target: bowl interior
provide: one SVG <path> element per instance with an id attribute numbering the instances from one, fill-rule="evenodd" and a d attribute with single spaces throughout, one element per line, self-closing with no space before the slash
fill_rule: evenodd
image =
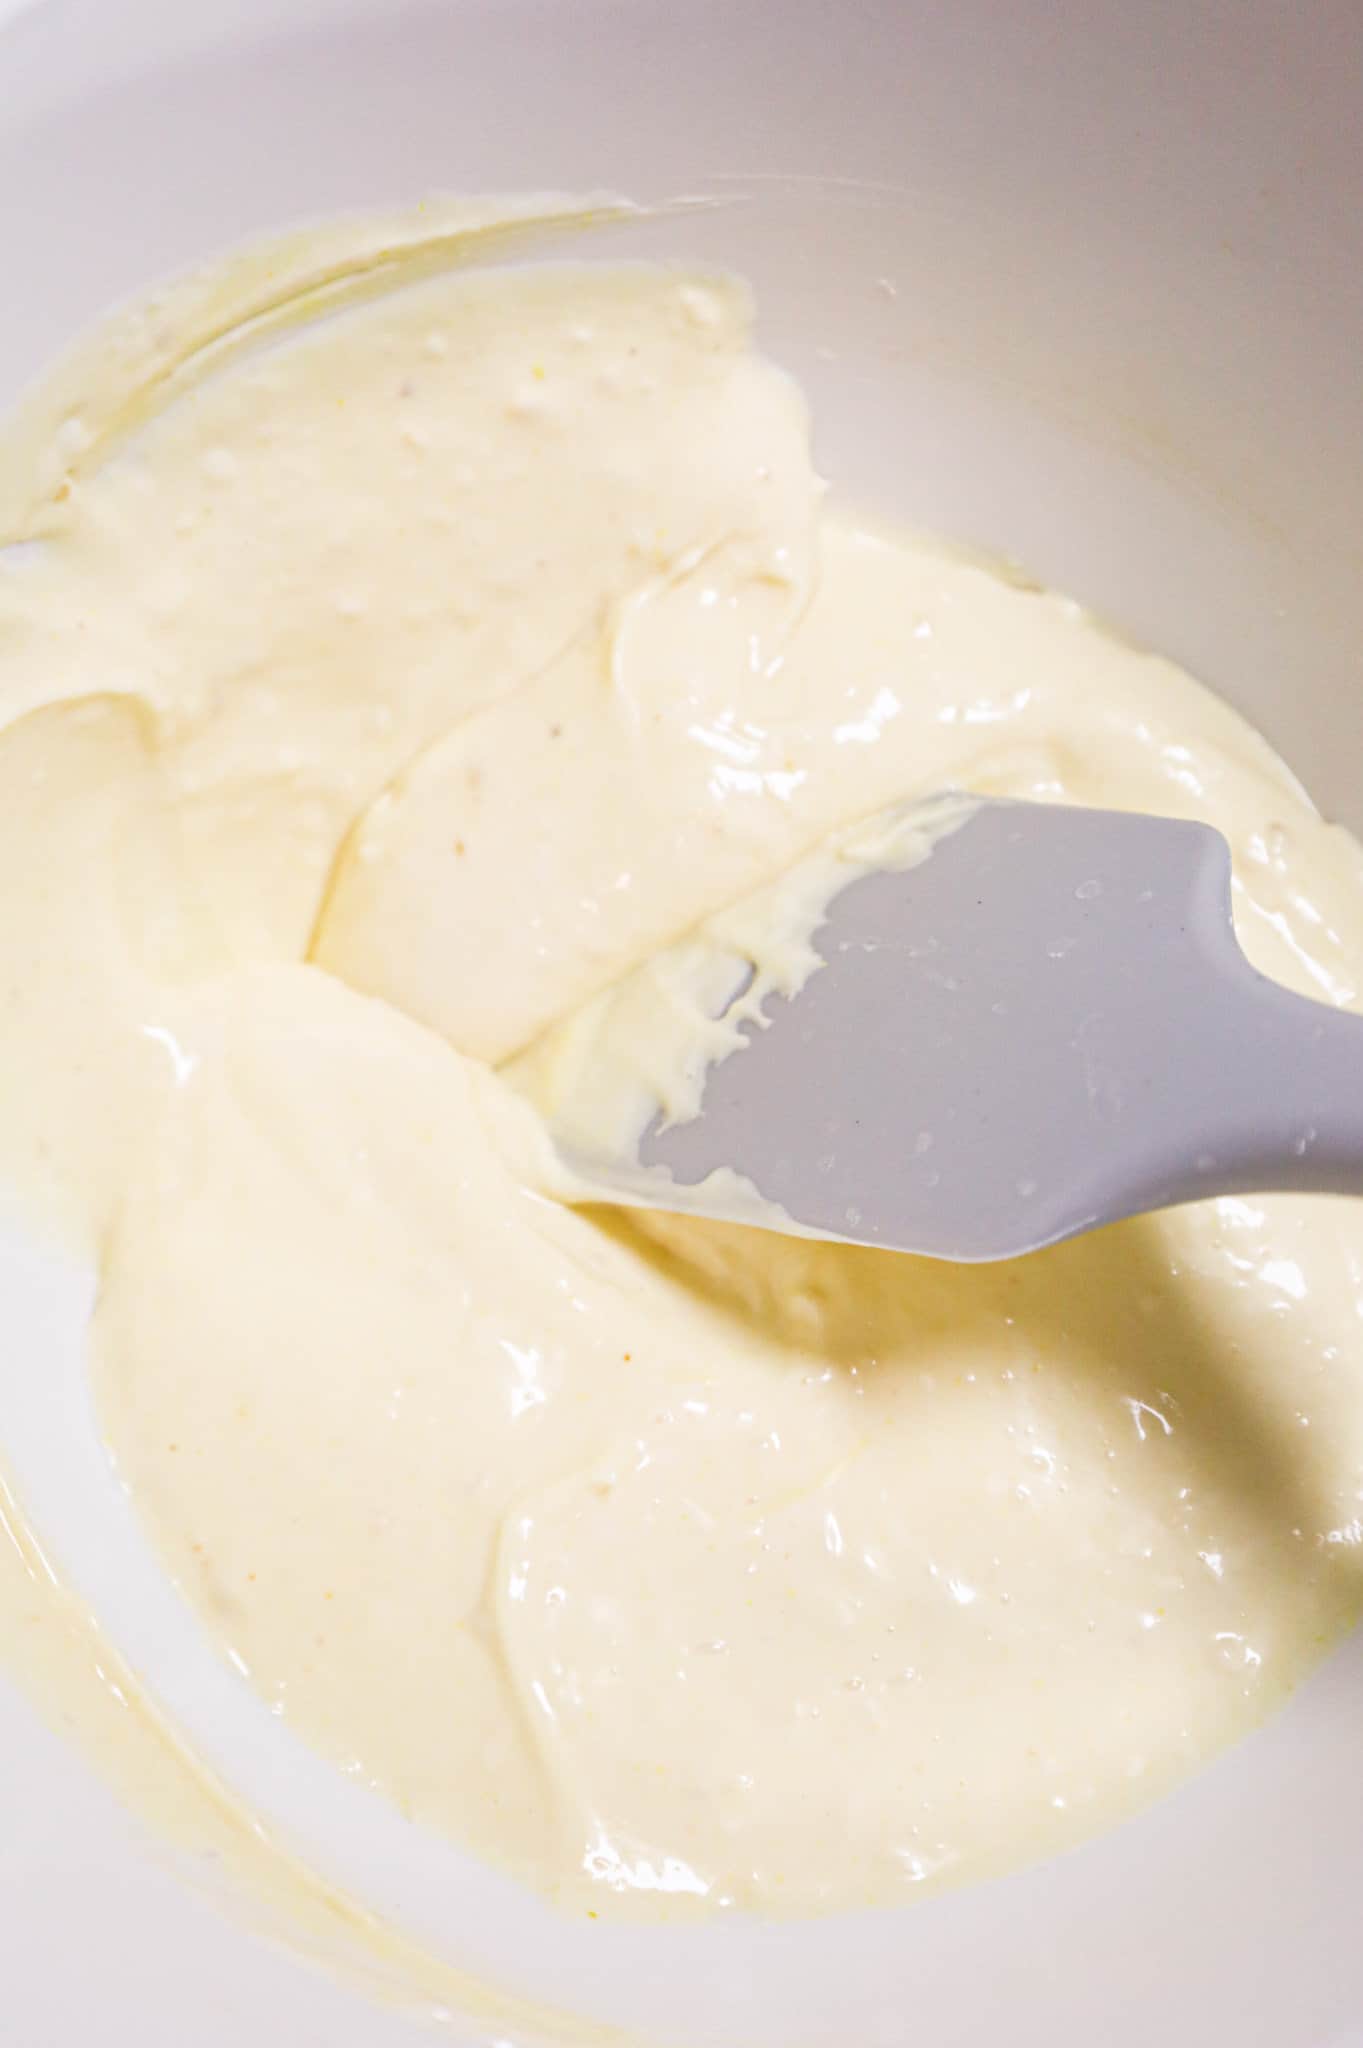
<path id="1" fill-rule="evenodd" d="M 1098 0 L 1072 16 L 1049 0 L 868 1 L 839 17 L 813 0 L 460 0 L 414 7 L 348 0 L 179 8 L 153 0 L 38 2 L 0 29 L 0 215 L 9 286 L 0 337 L 1 400 L 113 300 L 246 235 L 342 208 L 403 202 L 435 190 L 615 189 L 641 200 L 712 199 L 618 231 L 583 255 L 692 255 L 743 270 L 757 286 L 763 343 L 810 391 L 819 463 L 837 490 L 1019 562 L 1202 675 L 1269 733 L 1326 811 L 1363 826 L 1359 693 L 1363 262 L 1357 79 L 1363 28 L 1350 0 L 1321 0 L 1297 21 L 1269 0 L 1160 13 Z M 215 1681 L 176 1602 L 163 1605 L 99 1457 L 79 1372 L 80 1284 L 10 1237 L 0 1246 L 1 1436 L 52 1553 L 234 1781 L 352 1887 L 468 1965 L 578 2011 L 702 2048 L 993 2041 L 1201 2042 L 1213 2030 L 1244 2041 L 1326 2043 L 1363 2016 L 1352 1902 L 1363 1876 L 1356 1646 L 1335 1657 L 1275 1724 L 1150 1814 L 1055 1864 L 898 1913 L 806 1925 L 669 1931 L 571 1927 L 436 1842 L 399 1841 L 380 1813 L 337 1810 L 333 1789 L 300 1755 L 259 1751 L 251 1704 Z M 7 1915 L 0 1950 L 25 2041 L 70 2043 L 114 2012 L 139 2022 L 143 2041 L 241 2042 L 248 2024 L 341 2048 L 414 2038 L 413 2029 L 248 1939 L 172 1883 L 155 1852 L 13 1693 L 0 1693 L 0 1777 L 15 1823 L 0 1851 Z M 83 1977 L 54 1964 L 73 1934 L 87 1949 Z"/>

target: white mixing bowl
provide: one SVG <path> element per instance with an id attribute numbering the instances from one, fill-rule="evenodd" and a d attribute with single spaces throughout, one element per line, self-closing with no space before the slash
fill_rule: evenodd
<path id="1" fill-rule="evenodd" d="M 841 490 L 1020 561 L 1216 684 L 1278 743 L 1325 809 L 1363 826 L 1363 204 L 1363 17 L 1356 0 L 843 0 L 77 0 L 0 0 L 0 400 L 111 301 L 232 241 L 291 220 L 445 191 L 612 188 L 644 200 L 703 192 L 724 202 L 639 231 L 630 248 L 719 257 L 757 283 L 764 343 L 812 392 L 821 466 Z M 690 2048 L 1029 2048 L 1029 2043 L 1317 2048 L 1362 2041 L 1363 1650 L 1338 1654 L 1272 1727 L 1146 1816 L 1056 1863 L 899 1912 L 798 1925 L 670 1931 L 570 1926 L 457 1854 L 338 1794 L 326 1769 L 268 1736 L 155 1576 L 99 1459 L 73 1341 L 82 1296 L 9 1239 L 0 1258 L 0 1439 L 52 1554 L 223 1768 L 332 1871 L 465 1964 L 558 2004 Z M 134 2040 L 142 2047 L 403 2048 L 432 2024 L 383 2009 L 244 1932 L 179 1881 L 162 1850 L 14 1691 L 0 1687 L 0 2036 L 20 2048 Z M 499 2034 L 453 2017 L 445 2037 L 463 2044 Z"/>

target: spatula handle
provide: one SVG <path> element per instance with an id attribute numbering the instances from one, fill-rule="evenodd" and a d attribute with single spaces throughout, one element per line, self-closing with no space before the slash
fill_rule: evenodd
<path id="1" fill-rule="evenodd" d="M 1144 1143 L 1131 1149 L 1121 1200 L 1126 1213 L 1219 1194 L 1283 1191 L 1363 1194 L 1363 1017 L 1302 997 L 1257 973 L 1236 949 L 1236 963 L 1209 977 L 1187 1006 L 1147 1108 Z"/>

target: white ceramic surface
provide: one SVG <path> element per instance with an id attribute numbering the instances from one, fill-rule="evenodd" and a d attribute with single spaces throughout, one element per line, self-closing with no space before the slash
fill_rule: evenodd
<path id="1" fill-rule="evenodd" d="M 244 234 L 339 208 L 399 201 L 433 190 L 613 187 L 642 198 L 713 194 L 724 201 L 610 245 L 730 260 L 758 283 L 765 342 L 811 389 L 823 468 L 842 489 L 1019 559 L 1205 675 L 1264 725 L 1326 808 L 1363 825 L 1363 561 L 1363 18 L 1356 1 L 858 0 L 839 9 L 813 0 L 242 0 L 215 6 L 168 0 L 0 0 L 0 399 L 111 300 Z M 1354 1930 L 1363 1870 L 1363 1642 L 1337 1655 L 1274 1726 L 1144 1818 L 1051 1866 L 893 1915 L 676 1933 L 571 1926 L 368 1801 L 295 1747 L 214 1658 L 153 1568 L 94 1436 L 79 1365 L 80 1283 L 10 1238 L 0 1243 L 0 1436 L 51 1551 L 217 1761 L 327 1867 L 466 1964 L 685 2048 L 966 2048 L 1224 2042 L 1294 2048 L 1363 2043 L 1363 1962 Z M 167 1856 L 0 1679 L 0 2038 L 21 2048 L 72 2048 L 94 2038 L 141 2047 L 402 2048 L 427 2034 L 246 1934 L 179 1881 Z"/>

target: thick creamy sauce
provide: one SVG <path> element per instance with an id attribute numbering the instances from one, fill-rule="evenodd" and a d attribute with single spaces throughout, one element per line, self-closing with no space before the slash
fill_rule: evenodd
<path id="1" fill-rule="evenodd" d="M 1324 825 L 1259 737 L 1182 673 L 1109 637 L 1076 605 L 830 507 L 812 468 L 800 393 L 750 346 L 748 294 L 728 278 L 583 264 L 435 270 L 458 242 L 458 221 L 382 244 L 359 228 L 265 256 L 140 313 L 41 396 L 8 451 L 11 548 L 0 553 L 0 855 L 17 886 L 0 903 L 0 1140 L 32 1208 L 100 1266 L 91 1358 L 110 1447 L 171 1574 L 265 1698 L 336 1764 L 572 1908 L 824 1910 L 895 1898 L 1057 1849 L 1139 1805 L 1264 1716 L 1358 1611 L 1363 1580 L 1363 1207 L 1315 1199 L 1229 1200 L 1127 1225 L 1006 1267 L 962 1269 L 694 1220 L 568 1208 L 550 1198 L 541 1128 L 501 1068 L 649 957 L 884 805 L 946 788 L 1153 809 L 1213 821 L 1232 842 L 1241 940 L 1265 971 L 1328 1002 L 1357 1006 L 1363 961 L 1363 877 L 1355 842 Z"/>
<path id="2" fill-rule="evenodd" d="M 707 918 L 541 1034 L 530 1047 L 500 1070 L 538 1109 L 553 1146 L 546 1177 L 563 1199 L 581 1204 L 604 1199 L 806 1234 L 801 1225 L 731 1166 L 718 1166 L 691 1186 L 641 1162 L 641 1142 L 656 1120 L 672 1127 L 699 1115 L 712 1069 L 746 1044 L 745 1027 L 760 1028 L 769 997 L 795 998 L 824 963 L 814 942 L 836 899 L 854 880 L 915 867 L 981 808 L 978 798 L 946 792 L 918 802 L 896 805 L 834 833 L 777 879 Z"/>

